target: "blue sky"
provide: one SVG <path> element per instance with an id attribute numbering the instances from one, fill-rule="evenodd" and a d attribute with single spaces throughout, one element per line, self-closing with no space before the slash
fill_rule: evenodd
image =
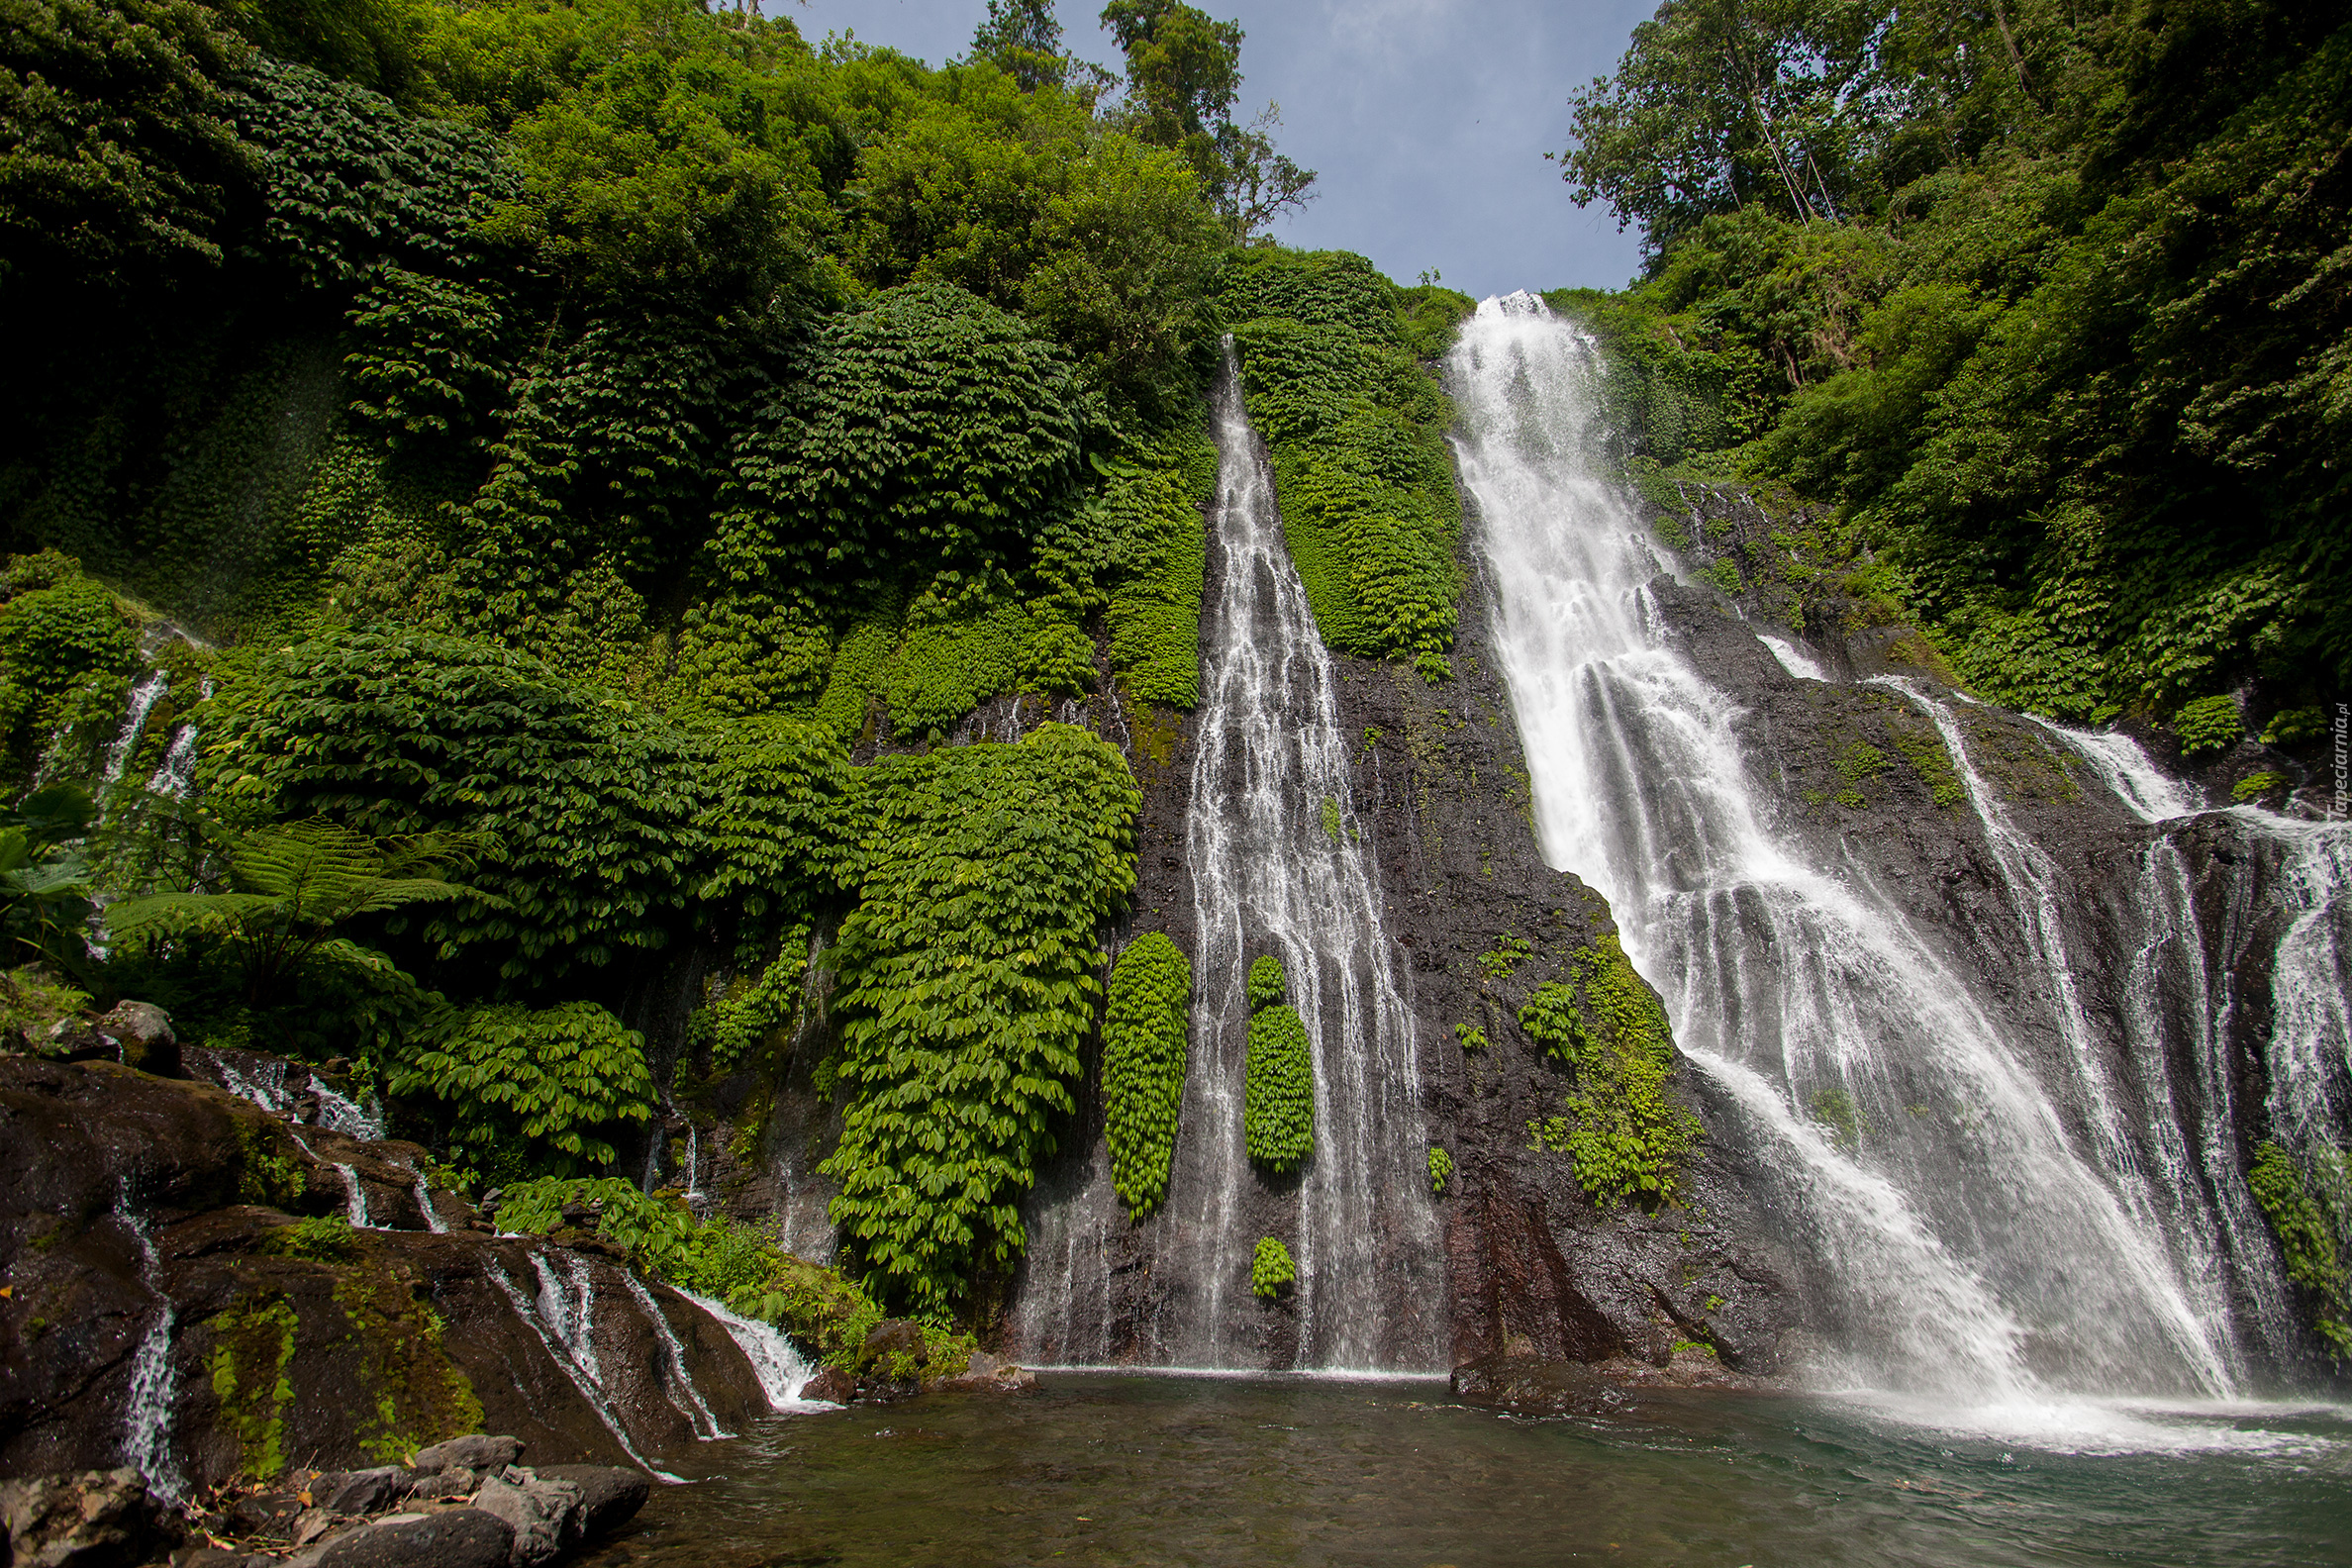
<path id="1" fill-rule="evenodd" d="M 1434 267 L 1447 284 L 1479 297 L 1524 287 L 1622 286 L 1637 269 L 1637 235 L 1619 234 L 1606 210 L 1575 208 L 1547 152 L 1566 147 L 1571 90 L 1613 69 L 1633 26 L 1653 13 L 1654 0 L 1192 0 L 1220 19 L 1237 19 L 1244 29 L 1242 118 L 1272 98 L 1283 110 L 1278 146 L 1319 174 L 1318 199 L 1275 231 L 1289 245 L 1361 250 L 1401 283 Z M 983 0 L 766 0 L 769 13 L 791 15 L 812 43 L 844 30 L 936 63 L 965 51 L 987 6 Z M 1118 67 L 1117 47 L 1096 22 L 1101 3 L 1059 3 L 1066 45 L 1076 54 Z"/>

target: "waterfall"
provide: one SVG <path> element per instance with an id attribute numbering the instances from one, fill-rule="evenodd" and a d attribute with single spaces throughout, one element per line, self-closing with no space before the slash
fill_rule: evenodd
<path id="1" fill-rule="evenodd" d="M 175 1504 L 186 1495 L 186 1482 L 172 1453 L 172 1377 L 171 1354 L 176 1312 L 160 1278 L 160 1261 L 145 1217 L 138 1212 L 126 1191 L 118 1208 L 119 1215 L 140 1244 L 143 1280 L 157 1297 L 161 1309 L 136 1351 L 126 1413 L 123 1454 L 126 1463 L 144 1474 L 152 1492 Z"/>
<path id="2" fill-rule="evenodd" d="M 100 797 L 119 780 L 139 740 L 150 712 L 169 684 L 170 676 L 165 670 L 156 669 L 135 686 L 130 695 L 123 724 L 105 755 L 100 784 Z"/>
<path id="3" fill-rule="evenodd" d="M 380 1107 L 365 1107 L 328 1086 L 314 1075 L 310 1089 L 320 1103 L 315 1125 L 363 1140 L 382 1140 L 386 1134 Z"/>
<path id="4" fill-rule="evenodd" d="M 484 1273 L 507 1298 L 518 1319 L 534 1332 L 556 1365 L 633 1461 L 658 1479 L 676 1484 L 683 1479 L 654 1467 L 635 1446 L 594 1370 L 597 1364 L 592 1339 L 586 1337 L 593 1306 L 593 1284 L 581 1269 L 575 1281 L 582 1296 L 576 1310 L 543 1257 L 536 1251 L 531 1255 L 541 1286 L 536 1302 L 526 1296 L 496 1262 L 485 1260 Z M 588 1361 L 583 1364 L 575 1350 L 575 1339 L 587 1349 Z"/>
<path id="5" fill-rule="evenodd" d="M 450 1232 L 448 1225 L 439 1216 L 431 1196 L 427 1174 L 421 1167 L 415 1170 L 414 1194 L 421 1214 L 431 1233 L 443 1234 Z"/>
<path id="6" fill-rule="evenodd" d="M 1247 419 L 1230 345 L 1211 403 L 1221 472 L 1210 544 L 1215 585 L 1203 608 L 1204 683 L 1184 838 L 1195 920 L 1192 1029 L 1170 1179 L 1160 1210 L 1134 1225 L 1113 1191 L 1108 1157 L 1099 1139 L 1052 1177 L 1025 1217 L 1029 1242 L 1010 1323 L 1023 1359 L 1034 1365 L 1137 1364 L 1212 1369 L 1441 1370 L 1444 1365 L 1444 1283 L 1420 1106 L 1413 1017 L 1399 986 L 1374 859 L 1353 833 L 1325 829 L 1327 809 L 1346 825 L 1357 820 L 1338 713 L 1337 680 L 1285 543 L 1266 456 Z M 1315 1078 L 1314 1153 L 1300 1173 L 1270 1179 L 1249 1166 L 1243 1132 L 1247 965 L 1268 953 L 1283 961 L 1291 1004 L 1309 1032 Z M 1249 1259 L 1261 1234 L 1282 1238 L 1299 1269 L 1292 1299 L 1275 1306 L 1252 1296 Z"/>
<path id="7" fill-rule="evenodd" d="M 1242 1127 L 1247 964 L 1269 951 L 1283 960 L 1292 1004 L 1310 1034 L 1316 1083 L 1315 1145 L 1292 1211 L 1268 1226 L 1283 1235 L 1298 1263 L 1296 1332 L 1278 1358 L 1299 1367 L 1430 1369 L 1442 1363 L 1437 1314 L 1414 1311 L 1441 1295 L 1436 1227 L 1427 1190 L 1413 1018 L 1396 982 L 1374 864 L 1358 840 L 1324 830 L 1323 803 L 1336 800 L 1343 822 L 1355 820 L 1346 748 L 1338 719 L 1335 675 L 1284 540 L 1268 462 L 1247 416 L 1230 345 L 1212 402 L 1221 472 L 1212 542 L 1222 567 L 1204 625 L 1204 689 L 1186 829 L 1197 936 L 1194 1026 L 1176 1162 L 1166 1202 L 1176 1281 L 1158 1335 L 1180 1365 L 1244 1365 L 1234 1306 L 1249 1306 L 1249 1261 L 1260 1227 L 1243 1223 L 1247 1197 L 1261 1181 L 1246 1160 Z"/>
<path id="8" fill-rule="evenodd" d="M 805 1406 L 828 1408 L 824 1403 L 803 1401 L 801 1391 L 815 1374 L 790 1340 L 775 1326 L 741 1316 L 715 1300 L 680 1289 L 680 1293 L 724 1326 L 747 1358 L 772 1409 L 783 1412 Z"/>
<path id="9" fill-rule="evenodd" d="M 2086 998 L 2100 954 L 2076 948 L 2066 922 L 2090 902 L 1985 785 L 1951 698 L 1896 683 L 1935 726 L 1965 785 L 2009 926 L 1982 937 L 1995 956 L 1966 961 L 1852 856 L 1819 848 L 1785 821 L 1742 757 L 1739 705 L 1671 645 L 1650 584 L 1666 571 L 1603 465 L 1598 352 L 1590 339 L 1523 294 L 1482 304 L 1449 358 L 1461 471 L 1480 515 L 1499 655 L 1526 746 L 1544 854 L 1610 897 L 1629 955 L 1659 989 L 1723 1138 L 1746 1145 L 1776 1183 L 1844 1358 L 1815 1375 L 1988 1406 L 2031 1406 L 2073 1393 L 2231 1397 L 2247 1386 L 2223 1275 L 2259 1300 L 2277 1273 L 2228 1142 L 2224 1049 L 2206 1012 L 2202 1043 L 2145 1003 L 2135 1025 L 2129 978 Z M 2102 914 L 2166 985 L 2228 1007 L 2176 847 L 2159 835 L 2143 846 L 2142 904 Z M 2304 995 L 2309 1029 L 2283 1017 L 2283 1067 L 2305 1035 L 2328 1083 L 2343 1080 L 2341 906 L 2316 890 L 2305 899 L 2305 951 L 2282 944 L 2274 985 Z M 2159 776 L 2128 739 L 2047 729 L 2095 769 L 2121 805 L 2106 821 L 2159 825 L 2196 808 L 2194 796 Z M 2174 1046 L 2206 1082 L 2183 1111 L 2166 1075 Z M 2009 999 L 1986 990 L 1979 962 L 2011 962 L 2026 980 Z M 2305 880 L 2342 887 L 2343 831 L 2313 830 L 2339 863 Z M 2117 1010 L 2134 1083 L 2117 1081 L 2108 1012 Z M 1770 648 L 1791 676 L 1822 678 L 1801 649 Z M 2292 1094 L 2292 1067 L 2277 1074 L 2273 1099 Z M 2341 1125 L 2332 1100 L 2311 1121 Z"/>
<path id="10" fill-rule="evenodd" d="M 663 1351 L 665 1392 L 674 1409 L 686 1419 L 699 1440 L 713 1440 L 735 1435 L 723 1429 L 693 1380 L 685 1349 L 658 1304 L 636 1274 L 623 1271 L 624 1284 L 655 1331 Z M 678 1390 L 683 1389 L 687 1403 L 680 1403 Z"/>

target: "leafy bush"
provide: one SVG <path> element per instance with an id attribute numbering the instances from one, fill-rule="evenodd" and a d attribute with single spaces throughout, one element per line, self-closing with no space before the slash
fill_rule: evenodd
<path id="1" fill-rule="evenodd" d="M 1573 957 L 1574 980 L 1539 985 L 1519 1012 L 1520 1027 L 1554 1056 L 1576 1068 L 1576 1086 L 1567 1098 L 1572 1125 L 1538 1135 L 1538 1144 L 1570 1153 L 1580 1186 L 1603 1208 L 1643 1193 L 1670 1200 L 1701 1126 L 1669 1097 L 1674 1050 L 1663 1010 L 1623 953 L 1617 938 L 1612 933 Z"/>
<path id="2" fill-rule="evenodd" d="M 434 833 L 407 839 L 376 840 L 320 818 L 247 832 L 226 849 L 228 890 L 161 893 L 117 901 L 104 912 L 109 932 L 118 940 L 202 936 L 223 938 L 235 948 L 244 967 L 247 1003 L 255 1004 L 293 978 L 331 939 L 337 929 L 356 919 L 422 903 L 450 901 L 470 891 L 440 874 L 468 858 L 470 843 Z"/>
<path id="3" fill-rule="evenodd" d="M 1250 1281 L 1253 1294 L 1263 1299 L 1274 1299 L 1283 1287 L 1294 1283 L 1297 1277 L 1295 1263 L 1286 1245 L 1277 1237 L 1267 1235 L 1260 1238 L 1253 1252 Z"/>
<path id="4" fill-rule="evenodd" d="M 2226 694 L 2203 698 L 2186 704 L 2175 717 L 2174 726 L 2184 756 L 2227 749 L 2243 737 L 2245 731 L 2235 699 Z"/>
<path id="5" fill-rule="evenodd" d="M 827 585 L 866 592 L 894 580 L 1018 564 L 1019 547 L 1045 519 L 1074 502 L 1084 468 L 1080 453 L 1098 419 L 1064 355 L 1021 321 L 956 287 L 914 283 L 881 293 L 863 309 L 837 317 L 818 336 L 808 371 L 735 441 L 710 552 L 711 569 L 730 592 L 768 602 L 800 597 Z"/>
<path id="6" fill-rule="evenodd" d="M 46 958 L 70 971 L 79 971 L 87 951 L 82 932 L 92 912 L 93 876 L 81 853 L 81 842 L 96 821 L 96 808 L 87 793 L 74 784 L 58 784 L 37 791 L 12 810 L 0 811 L 0 937 L 8 960 L 17 964 Z"/>
<path id="7" fill-rule="evenodd" d="M 661 947 L 676 927 L 706 847 L 693 789 L 697 746 L 682 731 L 561 679 L 531 657 L 423 632 L 361 632 L 311 641 L 262 657 L 217 699 L 221 712 L 207 729 L 198 779 L 216 801 L 269 816 L 323 816 L 371 836 L 396 837 L 438 831 L 465 832 L 483 845 L 470 896 L 459 898 L 420 922 L 422 937 L 448 958 L 479 949 L 508 981 L 544 981 L 577 966 L 602 966 L 623 949 Z"/>
<path id="8" fill-rule="evenodd" d="M 1305 1026 L 1293 1008 L 1271 1003 L 1255 1012 L 1249 1025 L 1245 1068 L 1244 1130 L 1248 1158 L 1277 1172 L 1289 1172 L 1305 1162 L 1314 1152 L 1315 1084 L 1312 1047 Z"/>
<path id="9" fill-rule="evenodd" d="M 1247 1002 L 1253 1014 L 1283 1002 L 1286 996 L 1286 981 L 1281 959 L 1269 954 L 1253 960 L 1247 975 L 1246 990 Z"/>
<path id="10" fill-rule="evenodd" d="M 1122 953 L 1112 971 L 1103 1035 L 1103 1078 L 1107 1107 L 1107 1132 L 1115 1187 L 1135 1221 L 1151 1213 L 1165 1195 L 1185 1081 L 1192 976 L 1186 956 L 1164 932 L 1139 934 Z"/>
<path id="11" fill-rule="evenodd" d="M 2232 789 L 2233 802 L 2243 803 L 2257 799 L 2273 791 L 2287 787 L 2291 782 L 2285 775 L 2274 772 L 2258 772 L 2239 779 Z"/>
<path id="12" fill-rule="evenodd" d="M 274 1255 L 332 1264 L 347 1262 L 355 1249 L 355 1236 L 348 1219 L 341 1214 L 309 1217 L 271 1233 L 263 1242 L 264 1250 Z"/>
<path id="13" fill-rule="evenodd" d="M 475 260 L 477 226 L 519 190 L 497 144 L 475 129 L 445 120 L 410 118 L 379 94 L 332 78 L 313 68 L 254 53 L 228 78 L 235 123 L 250 157 L 261 206 L 261 239 L 266 252 L 311 287 L 351 279 L 388 256 L 443 267 Z"/>
<path id="14" fill-rule="evenodd" d="M 1226 272 L 1220 291 L 1239 350 L 1250 415 L 1272 450 L 1286 538 L 1325 642 L 1336 649 L 1371 656 L 1412 657 L 1433 675 L 1450 643 L 1459 582 L 1452 556 L 1460 513 L 1443 432 L 1451 417 L 1445 401 L 1402 343 L 1399 292 L 1361 257 L 1343 252 L 1298 253 L 1268 249 L 1246 251 Z"/>
<path id="15" fill-rule="evenodd" d="M 453 1010 L 440 1021 L 423 1045 L 394 1075 L 390 1090 L 397 1096 L 429 1095 L 443 1103 L 452 1152 L 481 1164 L 494 1160 L 500 1147 L 521 1138 L 530 1164 L 559 1174 L 612 1163 L 617 1151 L 605 1135 L 623 1124 L 647 1122 L 654 1104 L 653 1084 L 642 1050 L 642 1038 L 593 1003 L 573 1002 L 534 1011 L 511 1003 Z"/>
<path id="16" fill-rule="evenodd" d="M 2294 1156 L 2279 1143 L 2267 1140 L 2257 1146 L 2247 1183 L 2279 1242 L 2288 1277 L 2315 1301 L 2314 1325 L 2337 1360 L 2352 1359 L 2352 1268 L 2346 1268 L 2341 1242 L 2352 1233 L 2352 1183 L 2343 1151 L 2323 1143 L 2311 1152 L 2311 1160 L 2321 1178 L 2317 1195 Z"/>
<path id="17" fill-rule="evenodd" d="M 0 739 L 16 772 L 28 772 L 40 761 L 43 748 L 60 741 L 90 757 L 102 730 L 109 735 L 139 662 L 137 637 L 107 589 L 75 571 L 53 583 L 17 592 L 0 605 Z"/>
<path id="18" fill-rule="evenodd" d="M 1454 1172 L 1455 1166 L 1449 1152 L 1439 1145 L 1430 1145 L 1427 1155 L 1427 1169 L 1433 1195 L 1442 1196 Z"/>
<path id="19" fill-rule="evenodd" d="M 833 1005 L 841 1042 L 835 1081 L 848 1093 L 840 1143 L 821 1168 L 842 1184 L 830 1212 L 879 1292 L 941 1314 L 965 1291 L 969 1269 L 1010 1265 L 1026 1244 L 1018 1206 L 1050 1147 L 1049 1117 L 1073 1109 L 1069 1086 L 1080 1071 L 1079 1045 L 1094 1024 L 1098 929 L 1134 887 L 1132 824 L 1140 799 L 1122 754 L 1089 733 L 1049 723 L 1013 745 L 981 744 L 881 759 L 859 779 L 864 827 L 845 878 L 859 893 L 832 956 L 839 975 Z"/>

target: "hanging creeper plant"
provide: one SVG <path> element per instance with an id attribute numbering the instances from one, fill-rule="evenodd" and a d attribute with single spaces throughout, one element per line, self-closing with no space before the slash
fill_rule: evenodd
<path id="1" fill-rule="evenodd" d="M 1113 970 L 1104 1032 L 1103 1078 L 1107 1105 L 1107 1137 L 1112 1158 L 1115 1188 L 1136 1221 L 1154 1211 L 1166 1192 L 1185 1075 L 1191 969 L 1182 951 L 1162 932 L 1146 932 L 1125 949 Z"/>
<path id="2" fill-rule="evenodd" d="M 1281 1001 L 1286 989 L 1280 961 L 1266 956 L 1252 964 L 1247 989 L 1253 1012 L 1249 1029 L 1245 1072 L 1244 1133 L 1248 1158 L 1280 1174 L 1302 1165 L 1314 1150 L 1314 1083 L 1312 1050 L 1305 1027 L 1295 1011 Z"/>

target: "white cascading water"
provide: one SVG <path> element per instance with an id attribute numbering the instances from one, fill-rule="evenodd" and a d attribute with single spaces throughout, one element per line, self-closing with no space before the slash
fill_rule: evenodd
<path id="1" fill-rule="evenodd" d="M 161 1302 L 158 1316 L 143 1337 L 134 1359 L 122 1449 L 125 1463 L 143 1473 L 154 1494 L 176 1503 L 186 1494 L 186 1483 L 172 1450 L 172 1346 L 176 1316 L 175 1306 L 162 1287 L 159 1259 L 147 1222 L 126 1191 L 117 1212 L 138 1242 L 142 1258 L 142 1277 Z"/>
<path id="2" fill-rule="evenodd" d="M 575 1304 L 542 1255 L 535 1252 L 532 1258 L 540 1284 L 537 1300 L 527 1297 L 495 1261 L 484 1260 L 484 1273 L 508 1300 L 516 1316 L 539 1340 L 553 1361 L 629 1456 L 655 1478 L 675 1483 L 683 1479 L 654 1467 L 637 1448 L 605 1391 L 598 1375 L 592 1336 L 593 1285 L 583 1274 L 577 1280 L 580 1296 Z M 588 1360 L 584 1365 L 575 1346 L 575 1335 L 586 1341 Z"/>
<path id="3" fill-rule="evenodd" d="M 784 1332 L 772 1325 L 737 1314 L 722 1303 L 681 1289 L 680 1293 L 724 1326 L 749 1362 L 772 1409 L 780 1412 L 811 1408 L 831 1408 L 826 1402 L 803 1399 L 802 1390 L 815 1374 Z"/>
<path id="4" fill-rule="evenodd" d="M 1028 1219 L 1029 1246 L 1017 1316 L 1024 1358 L 1039 1365 L 1141 1364 L 1203 1369 L 1441 1370 L 1443 1268 L 1427 1186 L 1413 1018 L 1396 978 L 1374 861 L 1358 837 L 1334 671 L 1285 544 L 1267 460 L 1247 418 L 1230 346 L 1210 403 L 1221 470 L 1210 543 L 1218 566 L 1203 622 L 1204 685 L 1185 833 L 1196 924 L 1191 1042 L 1168 1191 L 1158 1212 L 1135 1230 L 1113 1192 L 1108 1156 L 1098 1141 L 1069 1190 L 1040 1203 Z M 1247 966 L 1268 953 L 1282 960 L 1289 997 L 1313 1043 L 1315 1152 L 1299 1175 L 1268 1180 L 1250 1167 L 1243 1132 Z M 1251 1257 L 1261 1234 L 1272 1232 L 1291 1250 L 1298 1271 L 1292 1312 L 1281 1317 L 1251 1294 Z M 1106 1262 L 1127 1235 L 1144 1253 L 1154 1301 L 1139 1323 L 1126 1320 Z M 1327 801 L 1342 825 L 1336 835 L 1324 828 Z"/>
<path id="5" fill-rule="evenodd" d="M 1177 1157 L 1164 1210 L 1174 1244 L 1159 1263 L 1183 1282 L 1159 1336 L 1180 1365 L 1239 1365 L 1232 1307 L 1248 1300 L 1250 1257 L 1258 1238 L 1239 1216 L 1243 1190 L 1258 1179 L 1247 1160 L 1242 1128 L 1248 963 L 1269 951 L 1283 961 L 1290 1000 L 1314 1042 L 1315 1149 L 1300 1187 L 1296 1233 L 1284 1237 L 1298 1263 L 1296 1367 L 1430 1370 L 1442 1362 L 1437 1315 L 1413 1310 L 1441 1296 L 1436 1227 L 1427 1190 L 1413 1016 L 1396 982 L 1374 863 L 1353 833 L 1325 832 L 1324 801 L 1335 802 L 1343 824 L 1355 821 L 1333 670 L 1283 538 L 1268 462 L 1247 417 L 1230 347 L 1211 405 L 1221 470 L 1213 536 L 1222 566 L 1204 625 L 1204 683 L 1186 836 L 1196 918 L 1194 1026 Z"/>
<path id="6" fill-rule="evenodd" d="M 699 1440 L 714 1440 L 735 1435 L 723 1429 L 693 1380 L 687 1354 L 663 1311 L 637 1276 L 625 1269 L 622 1273 L 623 1283 L 650 1325 L 662 1347 L 664 1390 L 669 1402 L 688 1422 Z"/>
<path id="7" fill-rule="evenodd" d="M 1827 1375 L 1988 1407 L 2036 1405 L 2065 1392 L 2223 1397 L 2239 1392 L 2244 1376 L 2210 1259 L 2229 1239 L 2182 1220 L 2185 1204 L 2134 1157 L 2087 1040 L 2047 863 L 1982 785 L 1947 702 L 1905 688 L 1936 723 L 1963 775 L 2023 937 L 2048 986 L 2038 1000 L 2073 1062 L 2074 1084 L 2047 1085 L 1988 1000 L 1857 864 L 1817 865 L 1804 840 L 1779 832 L 1740 755 L 1734 703 L 1664 641 L 1647 586 L 1665 570 L 1598 458 L 1599 354 L 1587 337 L 1525 295 L 1486 303 L 1464 329 L 1449 365 L 1461 471 L 1481 517 L 1501 659 L 1526 745 L 1544 853 L 1608 895 L 1634 962 L 1663 991 L 1683 1051 L 1714 1084 L 1731 1127 L 1790 1187 L 1791 1208 L 1836 1305 L 1845 1365 Z M 2175 805 L 2107 744 L 2084 752 L 2143 819 Z M 2059 1111 L 2058 1094 L 2093 1110 L 2078 1137 Z M 1774 650 L 1791 673 L 1820 678 L 1785 653 Z"/>
<path id="8" fill-rule="evenodd" d="M 156 668 L 131 690 L 124 721 L 104 757 L 100 783 L 100 799 L 119 780 L 143 733 L 151 710 L 169 684 L 170 677 L 167 671 Z"/>

